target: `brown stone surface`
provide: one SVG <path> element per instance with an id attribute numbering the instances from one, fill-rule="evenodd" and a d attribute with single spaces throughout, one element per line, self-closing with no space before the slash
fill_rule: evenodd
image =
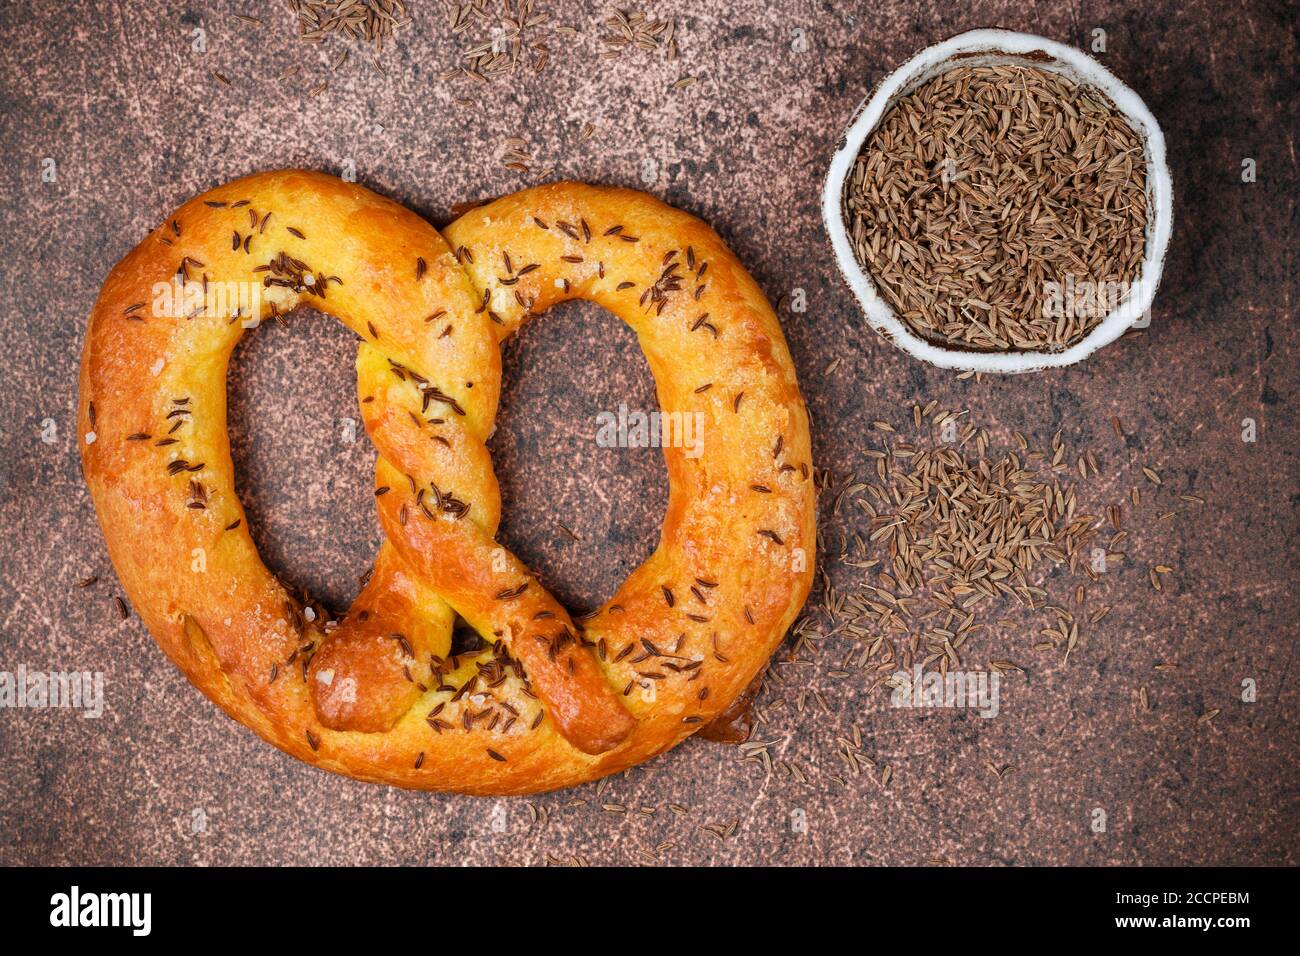
<path id="1" fill-rule="evenodd" d="M 299 44 L 279 4 L 124 2 L 0 7 L 0 248 L 5 380 L 0 399 L 0 517 L 7 542 L 0 566 L 0 669 L 102 670 L 107 700 L 102 720 L 51 710 L 0 710 L 0 863 L 544 863 L 548 858 L 634 864 L 659 843 L 661 863 L 1297 863 L 1296 592 L 1295 39 L 1282 2 L 1023 3 L 655 3 L 678 18 L 680 61 L 652 53 L 600 61 L 597 19 L 576 4 L 544 4 L 583 36 L 558 42 L 546 72 L 480 87 L 438 81 L 471 38 L 447 31 L 442 4 L 423 2 L 376 74 L 355 54 L 319 98 L 306 97 L 335 54 Z M 79 472 L 74 420 L 76 373 L 85 319 L 106 271 L 161 217 L 191 194 L 253 170 L 293 164 L 335 172 L 354 162 L 360 181 L 444 223 L 452 203 L 510 191 L 530 181 L 497 161 L 511 135 L 564 177 L 641 186 L 712 221 L 776 301 L 804 289 L 807 312 L 780 311 L 813 417 L 816 463 L 840 479 L 868 466 L 860 451 L 872 419 L 904 420 L 911 401 L 933 398 L 1043 446 L 1055 431 L 1099 456 L 1103 476 L 1085 485 L 1084 503 L 1098 509 L 1142 485 L 1143 505 L 1127 510 L 1130 561 L 1090 590 L 1089 608 L 1115 604 L 1070 657 L 1033 651 L 1034 626 L 989 630 L 962 648 L 969 668 L 1007 657 L 1026 669 L 1004 681 L 1000 717 L 893 710 L 863 672 L 831 676 L 854 642 L 832 636 L 814 664 L 778 663 L 761 697 L 757 737 L 808 781 L 743 760 L 737 749 L 696 740 L 611 782 L 531 799 L 549 818 L 531 825 L 527 802 L 402 792 L 330 776 L 278 753 L 203 699 L 162 656 L 135 617 L 121 623 L 110 601 L 118 591 Z M 922 45 L 971 27 L 1016 27 L 1080 45 L 1106 29 L 1105 63 L 1143 96 L 1166 130 L 1177 197 L 1176 232 L 1149 334 L 1118 342 L 1081 367 L 1024 378 L 963 379 L 920 365 L 868 334 L 834 269 L 818 215 L 820 179 L 839 130 L 870 86 Z M 507 351 L 508 386 L 494 450 L 507 504 L 504 537 L 576 608 L 597 604 L 653 546 L 666 497 L 658 452 L 597 448 L 593 417 L 599 409 L 651 406 L 654 387 L 631 334 L 594 307 L 569 306 L 529 328 Z M 248 504 L 268 564 L 341 609 L 379 540 L 369 494 L 371 448 L 344 440 L 344 419 L 354 416 L 352 336 L 335 323 L 302 313 L 245 340 L 232 375 L 232 423 Z M 893 772 L 885 789 L 878 769 L 850 775 L 835 751 L 858 726 L 864 754 Z M 1174 566 L 1159 595 L 1145 582 L 1148 565 Z M 263 7 L 264 28 L 238 23 L 231 14 Z M 851 589 L 858 571 L 831 563 L 837 586 Z M 1258 422 L 1258 443 L 1240 441 L 1242 418 Z M 292 63 L 303 71 L 285 84 L 266 79 Z M 1258 162 L 1258 183 L 1240 181 L 1245 157 Z M 1059 575 L 1049 588 L 1062 601 L 1074 583 Z M 43 158 L 57 161 L 57 182 L 41 181 Z M 1105 834 L 1089 829 L 1096 807 L 1108 814 Z M 1139 686 L 1150 687 L 1153 711 L 1136 708 Z M 1141 479 L 1142 463 L 1161 472 L 1159 489 Z M 1245 679 L 1258 683 L 1258 702 L 1240 700 Z M 192 50 L 194 28 L 206 30 L 207 53 Z M 701 76 L 694 88 L 668 89 L 685 74 Z M 833 551 L 844 525 L 823 523 Z M 735 825 L 725 840 L 700 828 Z"/>

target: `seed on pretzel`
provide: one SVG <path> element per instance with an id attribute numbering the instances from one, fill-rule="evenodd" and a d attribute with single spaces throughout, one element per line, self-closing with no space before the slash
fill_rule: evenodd
<path id="1" fill-rule="evenodd" d="M 136 609 L 161 646 L 205 694 L 266 739 L 299 758 L 354 777 L 410 787 L 483 793 L 523 793 L 569 785 L 622 770 L 678 743 L 721 713 L 750 685 L 802 606 L 814 572 L 814 498 L 807 417 L 779 325 L 762 293 L 715 233 L 700 221 L 638 192 L 568 183 L 533 188 L 471 210 L 440 234 L 409 211 L 362 188 L 314 172 L 282 171 L 239 179 L 187 202 L 128 255 L 109 275 L 90 320 L 80 382 L 83 466 L 114 564 Z M 573 297 L 599 302 L 635 329 L 655 377 L 665 421 L 700 423 L 693 443 L 664 443 L 671 491 L 659 547 L 592 617 L 575 622 L 519 559 L 496 542 L 501 498 L 486 445 L 500 394 L 500 343 L 530 317 Z M 360 336 L 357 369 L 360 416 L 377 450 L 375 502 L 385 539 L 353 608 L 336 623 L 308 610 L 261 564 L 236 492 L 225 420 L 225 374 L 230 353 L 247 327 L 301 305 L 333 314 Z M 484 649 L 453 655 L 451 633 L 459 617 L 484 638 Z"/>

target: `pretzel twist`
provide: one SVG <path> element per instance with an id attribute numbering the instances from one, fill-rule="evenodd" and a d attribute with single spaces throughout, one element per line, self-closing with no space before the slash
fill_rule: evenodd
<path id="1" fill-rule="evenodd" d="M 810 587 L 815 549 L 814 498 L 807 417 L 779 325 L 760 290 L 714 232 L 698 220 L 639 192 L 566 183 L 531 188 L 470 211 L 440 234 L 413 213 L 362 188 L 310 171 L 280 171 L 238 179 L 187 202 L 119 263 L 104 284 L 87 332 L 80 383 L 83 466 L 113 562 L 132 602 L 161 647 L 206 695 L 273 744 L 310 763 L 361 779 L 417 788 L 503 794 L 553 789 L 616 772 L 675 745 L 725 710 L 754 679 L 800 609 Z M 652 368 L 662 409 L 702 417 L 700 449 L 665 447 L 670 493 L 659 547 L 590 619 L 576 624 L 521 561 L 495 541 L 501 501 L 487 446 L 500 397 L 500 343 L 531 317 L 574 297 L 597 302 L 632 326 Z M 236 494 L 226 423 L 225 379 L 229 357 L 246 326 L 300 305 L 333 314 L 362 338 L 356 362 L 361 415 L 378 453 L 375 494 L 384 539 L 369 577 L 349 612 L 334 626 L 313 617 L 261 563 Z M 487 641 L 487 650 L 451 656 L 451 632 L 459 615 Z M 212 293 L 230 288 L 257 291 L 252 308 Z"/>

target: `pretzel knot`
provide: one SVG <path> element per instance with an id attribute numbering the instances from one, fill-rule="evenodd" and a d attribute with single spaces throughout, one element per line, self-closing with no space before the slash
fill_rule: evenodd
<path id="1" fill-rule="evenodd" d="M 133 603 L 158 643 L 204 693 L 264 738 L 301 759 L 353 777 L 417 788 L 517 794 L 569 785 L 624 769 L 676 744 L 725 711 L 751 684 L 801 608 L 811 583 L 815 550 L 814 488 L 807 417 L 779 324 L 759 288 L 714 232 L 699 220 L 636 191 L 564 183 L 528 189 L 471 210 L 440 234 L 413 213 L 362 188 L 310 171 L 280 171 L 239 179 L 188 201 L 118 264 L 103 287 L 87 332 L 80 383 L 83 466 L 113 562 Z M 575 297 L 599 303 L 634 328 L 655 377 L 666 438 L 674 421 L 695 426 L 694 442 L 664 442 L 670 489 L 660 545 L 593 616 L 576 623 L 522 562 L 496 541 L 501 499 L 487 446 L 501 390 L 500 346 L 524 321 Z M 332 314 L 358 334 L 357 376 L 361 416 L 378 453 L 375 498 L 384 540 L 353 608 L 336 623 L 296 600 L 258 558 L 235 487 L 226 423 L 225 376 L 230 354 L 245 329 L 302 304 Z M 450 636 L 458 616 L 483 637 L 485 650 L 452 655 Z"/>

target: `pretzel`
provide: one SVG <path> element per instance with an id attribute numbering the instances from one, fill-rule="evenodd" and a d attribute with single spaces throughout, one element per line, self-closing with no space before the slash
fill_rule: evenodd
<path id="1" fill-rule="evenodd" d="M 560 788 L 623 770 L 675 745 L 727 709 L 753 681 L 799 612 L 810 586 L 816 545 L 808 419 L 777 318 L 752 279 L 709 226 L 638 191 L 564 183 L 534 187 L 471 210 L 440 233 L 413 213 L 359 186 L 311 171 L 277 171 L 237 179 L 187 202 L 113 268 L 93 309 L 79 378 L 83 467 L 113 563 L 131 601 L 159 645 L 205 695 L 269 742 L 304 761 L 351 777 L 413 788 L 502 795 Z M 593 616 L 576 622 L 523 563 L 495 540 L 502 505 L 487 447 L 501 390 L 500 343 L 532 317 L 568 298 L 596 301 L 635 329 L 654 376 L 663 410 L 701 416 L 699 448 L 665 447 L 670 493 L 659 547 Z M 370 575 L 348 613 L 336 622 L 298 598 L 261 563 L 236 491 L 225 416 L 228 358 L 246 328 L 300 304 L 334 315 L 362 338 L 356 362 L 360 413 L 378 453 L 375 494 L 383 540 Z M 451 655 L 451 634 L 459 618 L 483 637 L 484 649 Z"/>

